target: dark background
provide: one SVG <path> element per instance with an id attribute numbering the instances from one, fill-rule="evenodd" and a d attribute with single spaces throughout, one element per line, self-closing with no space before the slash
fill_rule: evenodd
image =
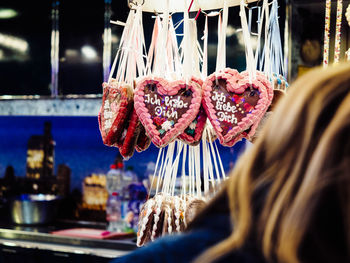
<path id="1" fill-rule="evenodd" d="M 23 0 L 1 0 L 0 8 L 12 8 L 20 14 L 12 19 L 0 20 L 0 33 L 22 39 L 28 43 L 28 50 L 25 55 L 0 43 L 0 49 L 3 55 L 0 59 L 0 95 L 50 95 L 51 70 L 50 61 L 51 35 L 51 7 L 53 2 L 46 0 L 29 1 Z M 64 0 L 59 2 L 60 9 L 59 26 L 60 33 L 59 94 L 98 94 L 102 92 L 101 84 L 103 80 L 103 72 L 102 65 L 104 18 L 105 4 L 103 0 L 84 1 L 80 0 Z M 227 38 L 227 66 L 241 70 L 245 70 L 245 57 L 244 48 L 239 40 L 239 32 Z M 217 35 L 217 18 L 209 18 L 209 74 L 215 70 L 215 66 Z M 112 12 L 111 19 L 125 21 L 129 11 L 126 1 L 113 0 L 112 5 Z M 153 24 L 152 14 L 144 13 L 144 25 L 146 44 L 150 42 Z M 81 48 L 85 45 L 89 45 L 97 51 L 97 59 L 88 62 L 81 54 Z M 229 23 L 235 29 L 240 28 L 239 7 L 230 8 Z M 112 56 L 115 54 L 123 28 L 112 24 L 112 33 L 114 37 Z M 280 24 L 283 38 L 285 7 L 284 1 L 280 1 Z M 204 25 L 204 15 L 198 17 L 198 38 L 202 38 Z M 173 18 L 175 22 L 181 19 L 181 14 L 175 14 Z M 179 28 L 180 34 L 183 29 Z M 195 13 L 190 14 L 194 17 Z"/>
<path id="2" fill-rule="evenodd" d="M 38 0 L 34 2 L 23 0 L 1 0 L 0 8 L 12 8 L 18 12 L 18 16 L 11 19 L 0 19 L 0 36 L 8 36 L 17 38 L 28 43 L 28 50 L 24 53 L 9 47 L 0 41 L 0 95 L 50 95 L 51 70 L 50 61 L 51 39 L 51 8 L 53 1 L 47 0 Z M 59 94 L 100 94 L 103 77 L 102 61 L 105 2 L 101 0 L 84 1 L 80 0 L 64 0 L 59 2 L 60 9 L 59 25 L 60 33 Z M 291 83 L 301 73 L 300 69 L 307 69 L 322 64 L 322 58 L 324 30 L 325 1 L 321 0 L 279 0 L 280 25 L 282 42 L 284 43 L 284 30 L 286 14 L 286 5 L 290 4 L 293 9 L 289 18 L 291 38 L 289 42 L 289 71 L 288 78 Z M 227 66 L 241 70 L 245 70 L 245 56 L 240 33 L 235 33 L 227 38 Z M 215 70 L 215 63 L 217 36 L 217 19 L 212 17 L 209 21 L 209 74 Z M 320 47 L 320 55 L 315 61 L 311 62 L 304 59 L 301 51 L 303 46 L 308 40 L 317 41 Z M 113 0 L 111 19 L 125 21 L 129 11 L 126 1 Z M 349 27 L 343 15 L 341 56 L 344 60 L 346 50 L 350 47 L 350 38 Z M 152 14 L 144 13 L 144 26 L 146 45 L 150 42 L 153 24 Z M 332 62 L 334 44 L 336 7 L 336 0 L 332 4 L 332 13 L 330 60 Z M 240 28 L 240 21 L 238 13 L 239 7 L 230 8 L 229 25 L 235 29 Z M 116 52 L 123 27 L 111 25 L 113 37 L 113 44 L 112 57 Z M 97 58 L 93 60 L 85 60 L 81 53 L 81 48 L 86 45 L 93 47 L 97 53 Z M 198 19 L 198 40 L 203 36 L 204 16 L 200 15 Z M 175 22 L 181 19 L 181 14 L 175 14 L 173 18 Z M 344 13 L 350 1 L 344 1 Z M 179 33 L 183 30 L 179 27 Z M 254 3 L 249 6 L 257 5 Z M 194 17 L 195 13 L 190 14 Z"/>

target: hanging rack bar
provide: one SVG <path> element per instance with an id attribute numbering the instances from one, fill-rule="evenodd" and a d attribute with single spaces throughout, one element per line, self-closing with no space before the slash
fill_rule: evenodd
<path id="1" fill-rule="evenodd" d="M 165 9 L 166 1 L 154 0 L 128 0 L 128 5 L 131 9 L 135 4 L 143 6 L 143 12 L 162 13 Z M 224 0 L 194 0 L 192 5 L 190 11 L 197 11 L 201 8 L 203 11 L 208 10 L 219 9 L 223 8 L 224 4 Z M 192 0 L 186 0 L 186 4 L 184 4 L 184 1 L 174 0 L 169 0 L 169 12 L 173 13 L 174 12 L 184 12 L 184 10 L 188 8 Z M 240 0 L 227 0 L 228 5 L 229 7 L 236 6 L 240 5 Z M 258 0 L 246 0 L 247 5 L 249 3 L 258 2 Z"/>

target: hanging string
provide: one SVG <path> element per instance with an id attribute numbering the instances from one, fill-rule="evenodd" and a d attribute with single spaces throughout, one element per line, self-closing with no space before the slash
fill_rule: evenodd
<path id="1" fill-rule="evenodd" d="M 159 161 L 162 165 L 163 163 L 163 149 L 161 148 L 158 154 L 158 155 L 155 167 L 154 174 L 153 174 L 151 183 L 150 187 L 150 191 L 151 191 L 154 185 L 154 182 L 155 178 L 158 178 L 157 183 L 156 192 L 158 192 L 159 182 L 161 167 L 160 167 L 158 171 L 158 169 Z M 150 193 L 149 194 L 150 196 Z"/>
<path id="2" fill-rule="evenodd" d="M 184 32 L 183 41 L 183 53 L 184 57 L 183 64 L 183 75 L 186 82 L 186 83 L 191 79 L 192 73 L 191 48 L 190 30 L 189 19 L 189 13 L 185 11 L 184 14 L 184 22 L 183 27 L 184 29 L 183 34 Z M 193 0 L 192 1 L 188 10 L 190 10 Z M 184 0 L 184 1 L 186 5 L 186 1 Z"/>
<path id="3" fill-rule="evenodd" d="M 272 73 L 280 74 L 284 76 L 286 76 L 286 70 L 285 72 L 283 53 L 280 32 L 278 12 L 278 2 L 279 1 L 275 0 L 272 2 L 272 6 L 270 18 L 270 25 L 271 31 L 269 35 L 270 48 L 271 52 L 271 63 Z"/>
<path id="4" fill-rule="evenodd" d="M 255 59 L 257 66 L 259 62 L 259 70 L 262 71 L 271 79 L 273 78 L 273 74 L 281 75 L 285 76 L 286 72 L 285 71 L 283 55 L 279 24 L 278 19 L 278 1 L 276 0 L 273 1 L 269 4 L 267 0 L 264 0 L 263 7 L 263 11 L 259 20 L 258 41 L 258 49 L 256 50 Z M 266 11 L 269 9 L 268 5 L 272 5 L 270 17 L 266 17 L 265 22 L 268 26 L 269 30 L 267 33 L 267 42 L 265 41 L 260 61 L 258 61 L 259 56 L 260 42 L 262 25 Z M 269 50 L 269 57 L 268 61 L 265 61 L 266 57 L 266 50 Z"/>
<path id="5" fill-rule="evenodd" d="M 208 72 L 208 17 L 206 14 L 205 19 L 204 33 L 203 38 L 204 43 L 203 46 L 203 56 L 202 73 L 202 79 L 203 79 L 207 76 Z"/>
<path id="6" fill-rule="evenodd" d="M 267 1 L 264 0 L 263 4 L 262 11 L 260 10 L 261 8 L 259 6 L 258 11 L 258 27 L 257 42 L 257 46 L 255 54 L 255 68 L 258 68 L 258 63 L 260 51 L 261 43 L 262 28 L 265 11 L 265 6 Z M 263 59 L 260 59 L 260 64 L 259 62 L 260 67 L 260 71 L 264 71 L 262 70 L 263 66 Z M 264 57 L 265 47 L 264 48 L 262 53 L 262 57 Z"/>
<path id="7" fill-rule="evenodd" d="M 115 57 L 111 68 L 110 73 L 108 80 L 108 84 L 109 83 L 113 76 L 117 63 L 118 60 L 124 50 L 123 49 L 124 42 L 127 37 L 129 33 L 129 29 L 131 25 L 132 20 L 134 13 L 133 9 L 132 11 L 130 11 L 129 15 L 125 24 L 125 27 L 122 34 L 119 46 L 119 48 Z"/>
<path id="8" fill-rule="evenodd" d="M 136 18 L 135 20 L 136 11 L 135 11 L 131 13 L 131 19 L 130 26 L 128 34 L 128 36 L 125 41 L 125 45 L 122 50 L 122 53 L 118 67 L 116 78 L 119 83 L 126 81 L 125 73 L 128 68 L 127 64 L 129 56 L 131 52 L 130 51 L 133 47 L 132 39 L 133 33 L 135 29 L 134 24 L 135 26 Z"/>
<path id="9" fill-rule="evenodd" d="M 208 128 L 206 130 L 208 141 L 205 145 L 207 148 L 206 150 L 208 154 L 207 156 L 208 160 L 207 164 L 208 166 L 209 176 L 209 180 L 211 183 L 213 189 L 215 189 L 215 185 L 216 181 L 214 175 L 213 159 L 215 158 L 215 155 L 211 156 L 210 152 L 212 154 L 210 146 L 213 142 L 211 135 L 211 134 Z"/>
<path id="10" fill-rule="evenodd" d="M 157 44 L 156 43 L 158 38 L 159 30 L 160 19 L 159 16 L 156 16 L 152 34 L 151 43 L 148 52 L 147 60 L 146 65 L 146 73 L 147 75 L 151 75 L 152 73 L 152 61 L 156 61 L 155 60 L 154 56 L 156 55 L 154 51 Z"/>
<path id="11" fill-rule="evenodd" d="M 252 47 L 251 38 L 248 26 L 245 8 L 246 5 L 244 0 L 240 0 L 240 15 L 242 27 L 243 35 L 245 46 L 247 68 L 247 70 L 249 74 L 249 82 L 252 83 L 252 80 L 256 78 L 256 71 L 255 60 L 253 51 Z"/>
<path id="12" fill-rule="evenodd" d="M 206 135 L 207 133 L 205 128 L 202 139 L 203 158 L 203 175 L 204 187 L 204 191 L 205 193 L 209 191 L 209 183 L 208 166 L 208 162 L 209 162 L 208 158 L 208 154 L 209 154 L 207 150 L 207 137 Z"/>
<path id="13" fill-rule="evenodd" d="M 172 19 L 170 22 L 170 26 L 169 30 L 170 40 L 172 48 L 172 53 L 173 59 L 172 63 L 173 63 L 175 75 L 174 79 L 178 79 L 181 78 L 182 74 L 182 66 L 180 57 L 179 52 L 179 48 L 177 40 L 176 31 Z"/>
<path id="14" fill-rule="evenodd" d="M 182 154 L 184 144 L 180 141 L 177 141 L 177 154 L 172 167 L 171 168 L 172 171 L 171 176 L 172 180 L 171 183 L 171 187 L 169 192 L 173 197 L 175 194 L 176 180 L 177 178 L 178 168 L 180 157 Z"/>
<path id="15" fill-rule="evenodd" d="M 167 63 L 165 63 L 167 54 L 166 53 L 166 45 L 169 26 L 169 0 L 165 0 L 166 3 L 165 8 L 163 15 L 163 18 L 162 25 L 159 32 L 159 37 L 157 42 L 156 51 L 157 49 L 157 54 L 155 58 L 155 63 L 154 72 L 153 72 L 156 76 L 165 77 L 167 76 L 165 76 L 167 72 L 166 67 L 167 69 Z"/>
<path id="16" fill-rule="evenodd" d="M 263 7 L 265 11 L 265 43 L 268 43 L 269 33 L 269 25 L 270 27 L 269 19 L 270 17 L 268 4 L 268 0 L 264 0 L 264 5 Z M 265 62 L 267 66 L 266 69 L 265 74 L 267 74 L 267 76 L 271 76 L 272 74 L 271 64 L 270 57 L 270 48 L 269 44 L 265 44 Z"/>
<path id="17" fill-rule="evenodd" d="M 226 34 L 228 22 L 228 9 L 227 0 L 224 0 L 224 6 L 222 15 L 221 17 L 221 13 L 219 13 L 218 22 L 218 46 L 217 57 L 216 68 L 216 72 L 223 70 L 226 66 Z"/>
<path id="18" fill-rule="evenodd" d="M 126 23 L 118 21 L 117 22 L 111 21 L 111 23 L 119 25 L 124 26 L 124 28 L 117 53 L 114 59 L 109 75 L 108 82 L 110 82 L 115 72 L 116 68 L 118 68 L 117 70 L 115 79 L 120 83 L 126 83 L 133 86 L 134 80 L 138 77 L 144 76 L 146 72 L 145 58 L 147 58 L 144 37 L 142 19 L 142 6 L 136 6 L 134 10 L 131 10 L 128 16 Z"/>
<path id="19" fill-rule="evenodd" d="M 182 179 L 182 192 L 183 198 L 186 195 L 187 191 L 187 182 L 186 171 L 185 169 L 186 165 L 186 161 L 188 145 L 184 145 L 183 155 L 182 162 L 182 169 L 181 173 Z"/>
<path id="20" fill-rule="evenodd" d="M 199 78 L 201 77 L 200 65 L 200 61 L 203 60 L 203 56 L 197 37 L 197 24 L 196 20 L 193 19 L 188 22 L 190 22 L 189 27 L 190 25 L 190 37 L 191 57 L 191 68 L 192 66 L 191 72 L 192 76 Z"/>
<path id="21" fill-rule="evenodd" d="M 225 181 L 226 177 L 222 162 L 220 156 L 216 142 L 213 142 L 213 143 L 215 147 L 216 152 L 216 156 L 218 159 L 218 160 L 220 167 L 221 175 L 219 172 L 218 176 L 222 176 Z"/>
<path id="22" fill-rule="evenodd" d="M 198 146 L 191 146 L 194 148 L 195 162 L 196 180 L 196 184 L 197 196 L 202 196 L 201 185 L 201 179 L 200 177 L 201 173 L 201 169 L 200 152 L 200 145 L 196 145 Z"/>
<path id="23" fill-rule="evenodd" d="M 323 62 L 323 66 L 326 67 L 329 65 L 329 56 L 330 38 L 330 31 L 331 13 L 331 0 L 326 0 L 325 19 L 325 23 L 324 42 L 324 54 Z"/>
<path id="24" fill-rule="evenodd" d="M 343 0 L 338 0 L 337 3 L 337 12 L 336 27 L 335 46 L 334 58 L 334 62 L 335 64 L 339 63 L 340 57 L 341 39 L 341 32 L 342 16 L 343 4 Z"/>

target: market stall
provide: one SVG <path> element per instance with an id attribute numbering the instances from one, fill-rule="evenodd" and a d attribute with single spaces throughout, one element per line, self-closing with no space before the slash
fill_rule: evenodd
<path id="1" fill-rule="evenodd" d="M 236 160 L 258 137 L 265 124 L 274 113 L 275 105 L 288 93 L 289 83 L 312 67 L 323 63 L 324 67 L 347 58 L 345 52 L 348 47 L 349 31 L 343 15 L 345 10 L 343 1 L 337 0 L 335 26 L 331 21 L 332 1 L 311 1 L 318 9 L 311 14 L 324 22 L 313 36 L 307 26 L 301 30 L 296 15 L 307 20 L 308 4 L 295 1 L 196 0 L 176 1 L 137 0 L 117 3 L 107 0 L 92 13 L 100 13 L 99 21 L 104 30 L 91 41 L 101 44 L 100 51 L 87 41 L 80 49 L 64 47 L 65 31 L 61 31 L 61 10 L 66 11 L 57 0 L 51 5 L 50 68 L 49 94 L 38 94 L 18 89 L 19 97 L 5 92 L 0 100 L 2 133 L 10 139 L 0 143 L 0 148 L 9 149 L 0 161 L 0 171 L 6 174 L 0 183 L 0 262 L 20 262 L 24 256 L 31 262 L 46 262 L 48 258 L 58 262 L 72 261 L 107 262 L 112 258 L 122 256 L 161 237 L 183 232 L 197 214 L 220 190 Z M 9 43 L 8 36 L 0 34 L 0 47 Z M 80 74 L 81 83 L 74 72 L 85 67 L 89 69 Z M 27 62 L 29 51 L 22 49 L 21 58 Z M 72 94 L 77 86 L 82 86 L 80 94 Z M 22 46 L 18 39 L 12 38 L 13 45 Z M 95 94 L 86 94 L 85 86 Z M 346 15 L 349 22 L 350 5 Z M 79 21 L 83 26 L 90 21 Z"/>

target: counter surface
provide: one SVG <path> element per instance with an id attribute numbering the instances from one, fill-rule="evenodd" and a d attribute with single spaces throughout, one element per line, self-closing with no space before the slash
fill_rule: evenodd
<path id="1" fill-rule="evenodd" d="M 17 226 L 5 225 L 0 223 L 0 244 L 9 247 L 18 247 L 36 249 L 49 250 L 59 252 L 90 255 L 108 258 L 113 258 L 124 255 L 137 248 L 133 238 L 118 240 L 104 240 L 83 238 L 59 236 L 50 234 L 51 231 L 63 229 L 70 227 L 56 226 L 42 226 L 38 227 L 34 226 Z"/>

